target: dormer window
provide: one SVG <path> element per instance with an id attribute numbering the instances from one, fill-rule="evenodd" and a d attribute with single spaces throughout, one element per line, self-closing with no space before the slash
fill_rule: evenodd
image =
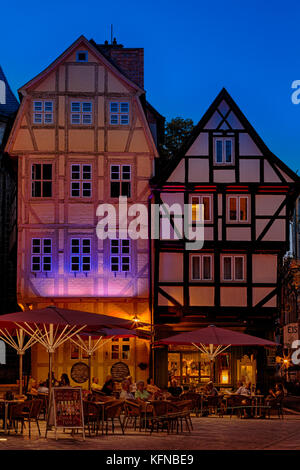
<path id="1" fill-rule="evenodd" d="M 79 62 L 87 62 L 88 60 L 88 52 L 86 51 L 78 51 L 76 54 L 76 61 Z"/>
<path id="2" fill-rule="evenodd" d="M 220 137 L 214 139 L 214 160 L 215 164 L 220 165 L 231 165 L 234 163 L 233 148 L 234 148 L 233 144 L 233 140 L 232 138 Z"/>

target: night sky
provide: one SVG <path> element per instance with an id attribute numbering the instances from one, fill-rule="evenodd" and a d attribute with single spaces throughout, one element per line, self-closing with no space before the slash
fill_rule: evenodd
<path id="1" fill-rule="evenodd" d="M 111 39 L 111 24 L 113 24 L 113 36 L 125 47 L 143 47 L 145 54 L 145 87 L 149 101 L 167 120 L 177 116 L 193 119 L 195 125 L 221 89 L 225 87 L 270 149 L 295 171 L 300 170 L 300 106 L 292 103 L 292 82 L 300 79 L 299 31 L 300 27 L 300 2 L 264 1 L 253 0 L 249 2 L 216 0 L 212 2 L 165 0 L 144 2 L 140 1 L 79 1 L 53 0 L 49 2 L 34 1 L 24 2 L 18 1 L 2 3 L 0 12 L 1 24 L 0 63 L 14 92 L 46 67 L 82 34 L 88 39 L 93 38 L 98 44 Z"/>

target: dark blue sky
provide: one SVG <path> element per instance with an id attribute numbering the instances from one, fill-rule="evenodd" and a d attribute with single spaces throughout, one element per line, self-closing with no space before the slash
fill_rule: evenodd
<path id="1" fill-rule="evenodd" d="M 288 2 L 264 0 L 253 0 L 246 3 L 234 0 L 209 2 L 200 0 L 184 1 L 171 0 L 133 1 L 102 1 L 54 0 L 50 2 L 30 1 L 25 3 L 18 0 L 1 5 L 1 35 L 0 62 L 14 92 L 48 65 L 82 34 L 100 43 L 110 39 L 110 25 L 113 24 L 115 38 L 126 47 L 143 47 L 145 51 L 145 86 L 148 100 L 168 119 L 178 116 L 193 119 L 195 125 L 224 85 L 270 149 L 295 171 L 300 167 L 300 105 L 293 105 L 291 83 L 300 78 L 299 32 L 300 28 L 300 3 L 295 1 Z"/>

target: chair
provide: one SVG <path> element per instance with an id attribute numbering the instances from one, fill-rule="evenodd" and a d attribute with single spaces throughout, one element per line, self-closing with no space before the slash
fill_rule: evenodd
<path id="1" fill-rule="evenodd" d="M 201 409 L 201 403 L 202 399 L 201 395 L 195 392 L 185 392 L 180 396 L 180 400 L 186 401 L 187 400 L 191 400 L 192 402 L 192 409 L 191 411 L 193 412 L 198 416 Z"/>
<path id="2" fill-rule="evenodd" d="M 83 407 L 84 423 L 88 428 L 89 436 L 91 436 L 91 431 L 96 433 L 97 436 L 98 434 L 99 426 L 100 414 L 100 410 L 98 406 L 94 403 L 90 401 L 86 400 L 83 400 Z"/>
<path id="3" fill-rule="evenodd" d="M 9 421 L 10 419 L 10 426 L 13 425 L 17 433 L 18 424 L 20 421 L 21 425 L 21 432 L 23 435 L 23 429 L 27 420 L 29 428 L 29 437 L 31 437 L 31 422 L 35 420 L 38 429 L 39 437 L 41 434 L 38 420 L 42 407 L 42 400 L 38 399 L 30 400 L 21 403 L 12 405 L 11 407 Z"/>
<path id="4" fill-rule="evenodd" d="M 41 412 L 43 415 L 43 419 L 47 419 L 46 418 L 48 412 L 49 402 L 49 396 L 46 394 L 37 394 L 37 396 L 32 399 L 37 399 L 42 400 L 42 405 Z"/>
<path id="5" fill-rule="evenodd" d="M 192 400 L 188 400 L 180 402 L 174 403 L 168 402 L 168 415 L 172 420 L 172 425 L 175 424 L 177 425 L 177 434 L 179 429 L 179 422 L 180 426 L 181 432 L 183 432 L 183 420 L 185 421 L 187 429 L 189 433 L 193 428 L 191 419 L 190 414 L 192 406 Z"/>
<path id="6" fill-rule="evenodd" d="M 240 395 L 231 395 L 226 398 L 225 413 L 230 414 L 230 419 L 236 410 L 239 417 L 240 415 L 241 417 L 242 403 L 242 398 L 244 398 Z"/>
<path id="7" fill-rule="evenodd" d="M 141 406 L 138 402 L 129 400 L 125 400 L 124 405 L 124 409 L 125 415 L 123 423 L 123 428 L 124 434 L 127 427 L 130 422 L 133 422 L 134 431 L 135 430 L 137 429 L 137 423 L 139 427 L 139 431 L 141 431 L 142 423 L 142 415 Z"/>
<path id="8" fill-rule="evenodd" d="M 161 427 L 161 430 L 167 429 L 168 434 L 169 434 L 173 420 L 178 418 L 173 417 L 168 414 L 169 406 L 169 402 L 161 400 L 158 401 L 154 401 L 151 403 L 153 411 L 153 415 L 149 421 L 150 433 L 152 433 L 155 426 L 156 426 L 157 433 Z"/>
<path id="9" fill-rule="evenodd" d="M 114 420 L 118 418 L 121 427 L 122 433 L 123 435 L 124 433 L 124 429 L 123 424 L 121 420 L 121 415 L 123 411 L 124 407 L 124 401 L 122 400 L 116 400 L 114 401 L 106 404 L 104 410 L 104 420 L 106 423 L 106 434 L 108 434 L 108 428 L 109 420 L 111 420 L 112 428 L 112 433 L 114 434 L 115 425 L 114 424 Z"/>
<path id="10" fill-rule="evenodd" d="M 284 419 L 282 404 L 283 402 L 283 398 L 279 399 L 273 398 L 275 399 L 271 399 L 266 402 L 266 417 L 267 415 L 270 420 L 272 410 L 276 410 L 279 419 Z"/>

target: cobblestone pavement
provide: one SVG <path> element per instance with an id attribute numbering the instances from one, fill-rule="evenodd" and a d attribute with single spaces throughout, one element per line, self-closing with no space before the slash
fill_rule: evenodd
<path id="1" fill-rule="evenodd" d="M 45 435 L 45 422 L 41 422 L 42 437 L 38 437 L 35 423 L 32 424 L 33 431 L 30 440 L 28 436 L 28 428 L 24 430 L 24 436 L 13 433 L 7 435 L 0 431 L 0 450 L 87 450 L 215 450 L 300 450 L 300 415 L 286 415 L 282 421 L 276 417 L 264 420 L 254 419 L 246 420 L 228 417 L 220 418 L 216 417 L 198 418 L 192 418 L 193 424 L 193 430 L 190 435 L 186 432 L 180 434 L 154 433 L 149 437 L 149 431 L 135 432 L 130 428 L 126 430 L 126 434 L 122 435 L 118 426 L 115 435 L 101 435 L 89 437 L 88 432 L 84 442 L 81 434 L 75 434 L 74 438 L 69 434 L 59 430 L 57 441 L 54 431 L 49 431 L 46 440 Z"/>

